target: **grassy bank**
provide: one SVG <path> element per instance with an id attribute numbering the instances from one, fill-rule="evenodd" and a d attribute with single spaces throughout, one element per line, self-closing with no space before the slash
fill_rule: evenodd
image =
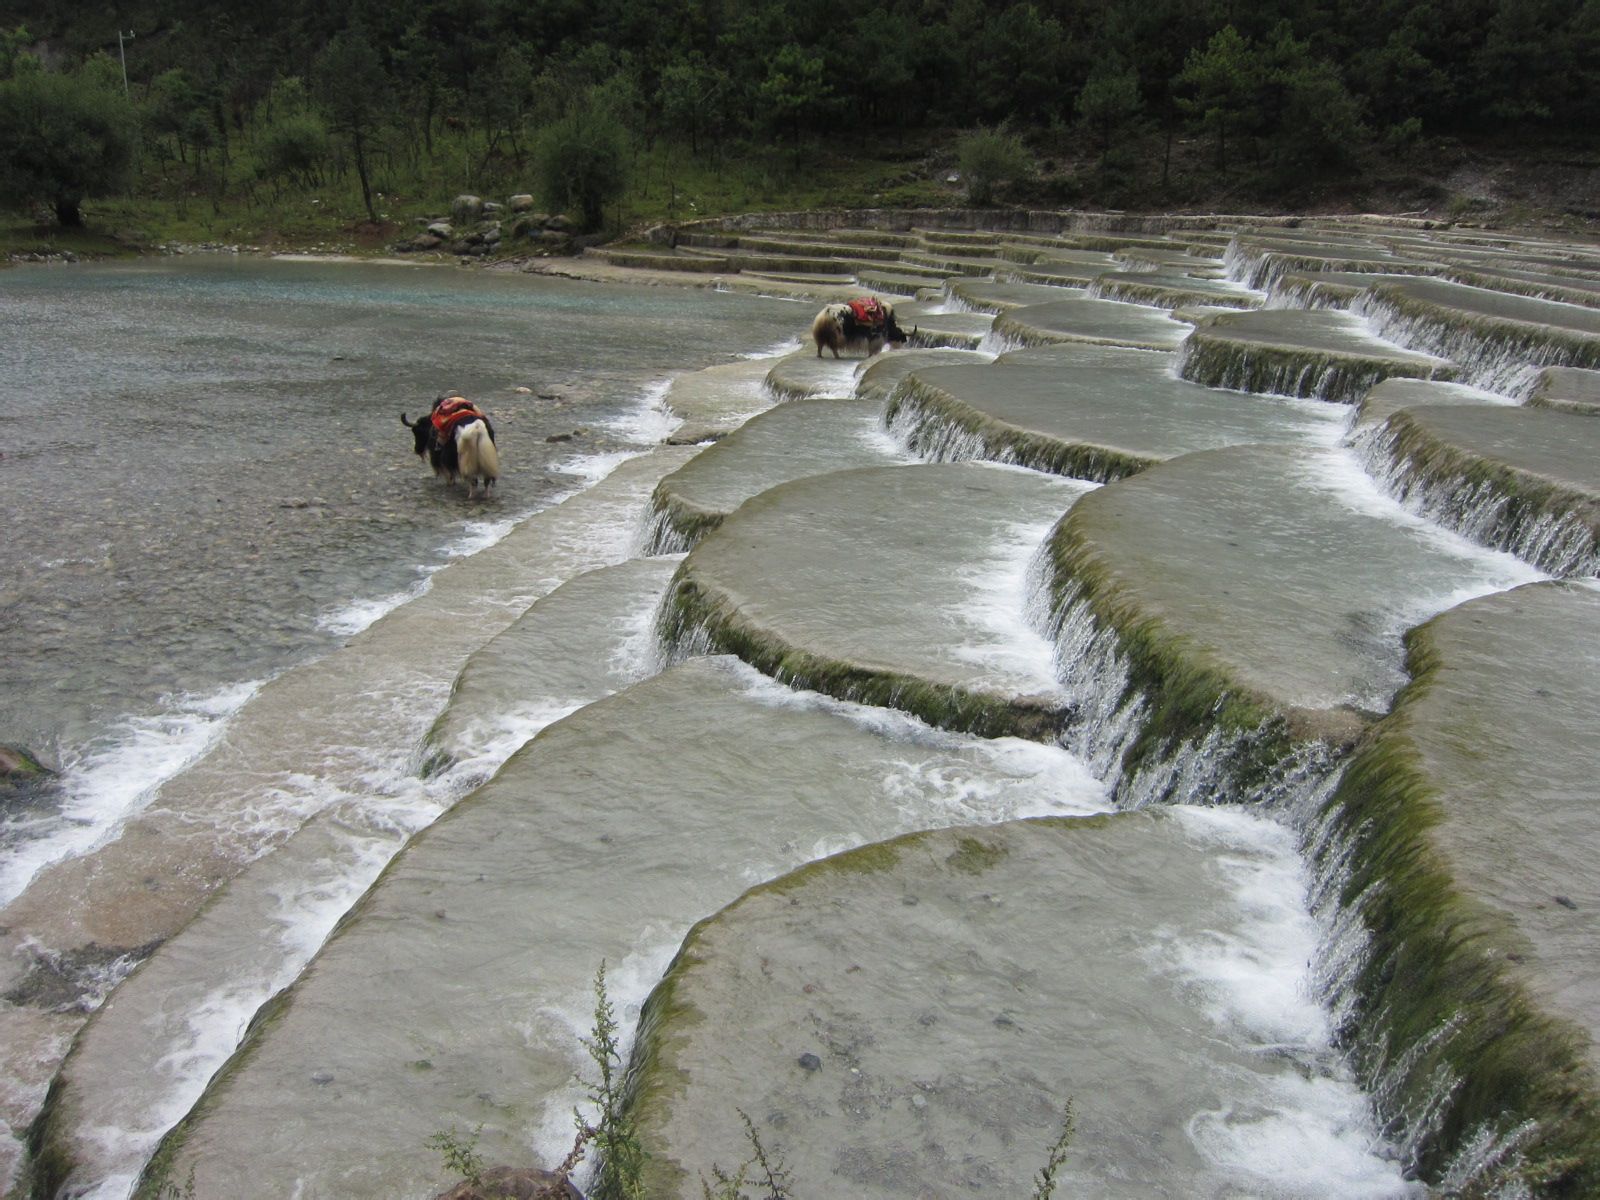
<path id="1" fill-rule="evenodd" d="M 999 205 L 1044 208 L 1115 208 L 1133 211 L 1308 212 L 1366 211 L 1418 213 L 1448 221 L 1600 233 L 1600 223 L 1585 214 L 1588 181 L 1600 174 L 1600 162 L 1578 161 L 1560 148 L 1432 143 L 1402 162 L 1374 155 L 1339 176 L 1286 188 L 1245 171 L 1217 174 L 1207 144 L 1197 139 L 1175 141 L 1170 156 L 1160 138 L 1135 139 L 1122 166 L 1110 173 L 1058 132 L 1035 130 L 1026 137 L 1033 160 L 1030 176 L 1002 184 L 996 198 Z M 86 228 L 71 231 L 18 213 L 0 216 L 0 256 L 72 252 L 80 257 L 143 253 L 167 243 L 239 245 L 265 249 L 375 254 L 417 233 L 419 220 L 444 216 L 454 195 L 467 191 L 493 200 L 538 188 L 529 161 L 513 156 L 486 161 L 470 136 L 437 136 L 431 156 L 380 156 L 373 171 L 375 222 L 367 213 L 353 166 L 342 161 L 306 187 L 263 182 L 243 140 L 228 163 L 145 159 L 130 194 L 85 203 Z M 623 195 L 605 209 L 605 234 L 616 239 L 658 222 L 737 213 L 839 207 L 950 206 L 967 202 L 955 159 L 958 130 L 933 130 L 893 137 L 881 135 L 691 150 L 664 140 L 631 148 Z"/>

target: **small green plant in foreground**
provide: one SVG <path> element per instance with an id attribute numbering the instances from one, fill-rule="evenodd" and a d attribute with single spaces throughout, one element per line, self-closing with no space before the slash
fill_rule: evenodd
<path id="1" fill-rule="evenodd" d="M 595 1006 L 592 1036 L 582 1041 L 599 1072 L 599 1080 L 591 1085 L 587 1099 L 598 1111 L 594 1123 L 585 1122 L 581 1112 L 574 1112 L 580 1140 L 592 1140 L 600 1158 L 593 1191 L 605 1200 L 640 1200 L 644 1195 L 642 1177 L 645 1155 L 632 1118 L 625 1114 L 622 1090 L 623 1065 L 618 1045 L 618 1025 L 605 985 L 605 964 L 602 960 L 594 982 Z"/>
<path id="2" fill-rule="evenodd" d="M 731 1176 L 714 1163 L 712 1169 L 713 1181 L 708 1181 L 701 1175 L 703 1200 L 750 1200 L 742 1189 L 747 1182 L 753 1181 L 760 1186 L 764 1186 L 763 1200 L 791 1200 L 785 1166 L 781 1157 L 773 1158 L 769 1156 L 749 1116 L 742 1110 L 737 1110 L 745 1127 L 747 1139 L 752 1146 L 752 1153 Z"/>
<path id="3" fill-rule="evenodd" d="M 1075 1133 L 1075 1118 L 1073 1101 L 1069 1098 L 1065 1105 L 1061 1131 L 1056 1141 L 1049 1150 L 1046 1163 L 1037 1177 L 1033 1200 L 1049 1200 L 1054 1193 L 1056 1172 L 1065 1162 L 1067 1149 Z"/>
<path id="4" fill-rule="evenodd" d="M 481 1136 L 482 1126 L 481 1122 L 468 1136 L 462 1136 L 453 1127 L 447 1131 L 441 1130 L 429 1137 L 426 1144 L 440 1153 L 447 1170 L 460 1176 L 475 1189 L 481 1188 L 485 1162 L 476 1149 Z"/>

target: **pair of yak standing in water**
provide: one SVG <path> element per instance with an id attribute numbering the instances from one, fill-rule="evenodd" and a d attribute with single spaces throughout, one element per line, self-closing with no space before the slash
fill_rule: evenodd
<path id="1" fill-rule="evenodd" d="M 431 414 L 412 422 L 402 413 L 401 422 L 413 432 L 416 454 L 440 477 L 452 484 L 459 478 L 467 483 L 469 499 L 488 495 L 499 475 L 499 461 L 492 427 L 486 415 L 466 398 L 447 392 L 434 401 Z"/>
<path id="2" fill-rule="evenodd" d="M 486 415 L 466 398 L 448 392 L 435 400 L 430 415 L 412 422 L 402 412 L 401 421 L 413 433 L 415 453 L 439 476 L 452 485 L 458 478 L 467 482 L 469 499 L 488 495 L 499 475 L 499 461 L 492 427 Z M 870 358 L 887 345 L 903 345 L 910 337 L 898 326 L 892 305 L 875 297 L 865 297 L 829 305 L 816 315 L 811 332 L 820 358 L 825 348 L 840 358 L 840 350 L 862 351 Z"/>

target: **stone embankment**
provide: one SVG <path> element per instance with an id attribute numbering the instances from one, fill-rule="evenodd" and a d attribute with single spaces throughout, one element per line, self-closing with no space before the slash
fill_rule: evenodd
<path id="1" fill-rule="evenodd" d="M 1595 728 L 1600 722 L 1600 446 L 1592 308 L 1528 294 L 1529 275 L 1600 281 L 1600 255 L 1589 245 L 1379 220 L 857 211 L 699 223 L 560 263 L 562 272 L 794 296 L 799 340 L 813 304 L 875 287 L 892 296 L 915 345 L 865 362 L 797 353 L 680 376 L 664 396 L 680 441 L 572 504 L 612 503 L 638 532 L 631 550 L 546 579 L 453 660 L 461 670 L 418 763 L 456 771 L 532 725 L 543 730 L 397 855 L 307 968 L 254 1020 L 237 1053 L 144 1169 L 138 1193 L 431 1196 L 450 1181 L 420 1162 L 430 1132 L 477 1127 L 490 1161 L 558 1156 L 569 1135 L 595 965 L 604 958 L 638 1023 L 629 1074 L 651 1196 L 700 1195 L 700 1178 L 748 1157 L 741 1116 L 790 1163 L 793 1195 L 1024 1194 L 1072 1099 L 1079 1127 L 1060 1180 L 1074 1194 L 1571 1195 L 1600 1194 L 1600 957 Z M 157 983 L 207 916 L 270 868 L 267 853 L 130 978 L 80 1034 L 37 1132 L 53 1189 L 105 1177 L 112 1088 L 140 1024 L 163 1020 Z"/>

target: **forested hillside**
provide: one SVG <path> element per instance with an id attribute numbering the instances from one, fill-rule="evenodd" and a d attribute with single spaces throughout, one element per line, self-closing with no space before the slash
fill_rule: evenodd
<path id="1" fill-rule="evenodd" d="M 745 206 L 829 198 L 893 203 L 926 200 L 928 133 L 1000 126 L 1024 138 L 1032 164 L 1013 164 L 1011 200 L 1051 204 L 1090 198 L 1173 204 L 1225 182 L 1249 195 L 1291 194 L 1311 181 L 1405 162 L 1435 140 L 1558 143 L 1589 153 L 1600 114 L 1600 0 L 1101 0 L 990 5 L 978 0 L 371 0 L 349 5 L 277 0 L 245 5 L 188 0 L 119 4 L 26 0 L 0 8 L 0 75 L 69 74 L 132 111 L 97 118 L 112 142 L 120 121 L 137 130 L 135 152 L 80 191 L 254 206 L 343 183 L 376 223 L 388 197 L 540 186 L 581 209 L 584 188 L 606 200 L 632 195 L 631 209 Z M 803 169 L 824 151 L 832 164 L 855 155 L 878 162 L 833 198 L 823 177 Z M 0 83 L 0 134 L 18 128 L 19 93 L 40 83 Z M 0 184 L 12 202 L 50 200 L 12 164 Z"/>

